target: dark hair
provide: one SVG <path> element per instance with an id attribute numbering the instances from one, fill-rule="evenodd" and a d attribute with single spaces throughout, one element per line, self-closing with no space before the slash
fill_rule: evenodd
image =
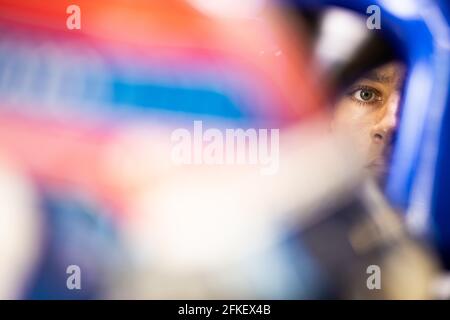
<path id="1" fill-rule="evenodd" d="M 368 30 L 368 37 L 359 47 L 357 51 L 342 64 L 334 66 L 332 69 L 327 71 L 326 79 L 328 90 L 332 98 L 336 98 L 350 85 L 366 72 L 388 62 L 395 60 L 402 60 L 402 56 L 398 49 L 394 47 L 388 29 L 379 30 L 376 29 L 372 30 Z M 304 40 L 308 42 L 312 49 L 319 36 L 319 32 L 321 25 L 323 10 L 307 10 L 294 7 L 289 9 L 290 14 L 293 18 L 295 25 L 302 33 Z"/>

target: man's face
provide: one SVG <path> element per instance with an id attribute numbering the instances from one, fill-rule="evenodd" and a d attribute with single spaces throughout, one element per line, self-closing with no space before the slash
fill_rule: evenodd
<path id="1" fill-rule="evenodd" d="M 366 167 L 379 178 L 386 170 L 386 163 L 392 135 L 397 125 L 401 86 L 403 81 L 403 68 L 401 64 L 393 62 L 379 67 L 366 74 L 349 87 L 341 98 L 337 102 L 335 109 L 332 126 L 336 129 L 343 129 L 349 131 L 356 138 L 357 146 L 366 158 Z"/>

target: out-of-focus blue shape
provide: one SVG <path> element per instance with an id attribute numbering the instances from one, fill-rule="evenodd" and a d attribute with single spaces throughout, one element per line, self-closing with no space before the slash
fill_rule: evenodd
<path id="1" fill-rule="evenodd" d="M 113 92 L 112 103 L 124 106 L 132 106 L 138 103 L 141 110 L 150 109 L 161 109 L 171 111 L 180 111 L 200 115 L 205 115 L 220 116 L 233 119 L 243 117 L 246 115 L 230 100 L 229 96 L 203 88 L 198 89 L 159 85 L 153 83 L 143 84 L 130 83 L 131 82 L 117 80 L 113 84 Z"/>
<path id="2" fill-rule="evenodd" d="M 36 266 L 34 276 L 28 287 L 26 298 L 35 300 L 46 299 L 90 299 L 101 298 L 104 293 L 106 280 L 119 266 L 120 261 L 125 260 L 114 225 L 102 208 L 87 200 L 67 193 L 42 191 L 40 195 L 41 207 L 46 216 L 46 221 L 44 246 L 40 261 Z M 78 266 L 80 271 L 80 289 L 67 287 L 67 282 L 73 271 L 67 272 L 69 266 Z"/>

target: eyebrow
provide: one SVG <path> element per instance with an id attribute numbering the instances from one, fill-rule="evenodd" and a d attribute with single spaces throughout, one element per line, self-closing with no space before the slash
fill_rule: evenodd
<path id="1" fill-rule="evenodd" d="M 394 76 L 390 74 L 377 72 L 375 70 L 364 75 L 362 78 L 381 83 L 386 83 L 384 84 L 392 83 L 394 80 Z"/>

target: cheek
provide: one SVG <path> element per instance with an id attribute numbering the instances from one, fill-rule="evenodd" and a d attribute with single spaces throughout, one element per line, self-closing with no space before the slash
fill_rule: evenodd
<path id="1" fill-rule="evenodd" d="M 333 127 L 339 130 L 344 130 L 352 136 L 359 151 L 364 154 L 370 156 L 372 142 L 371 135 L 373 124 L 373 119 L 375 116 L 368 108 L 358 105 L 354 102 L 343 102 L 338 105 L 334 114 L 333 123 Z"/>
<path id="2" fill-rule="evenodd" d="M 337 105 L 334 115 L 334 123 L 336 127 L 341 127 L 353 131 L 357 133 L 361 131 L 368 131 L 372 125 L 372 122 L 374 115 L 372 115 L 369 109 L 356 103 L 352 101 L 345 101 Z"/>

